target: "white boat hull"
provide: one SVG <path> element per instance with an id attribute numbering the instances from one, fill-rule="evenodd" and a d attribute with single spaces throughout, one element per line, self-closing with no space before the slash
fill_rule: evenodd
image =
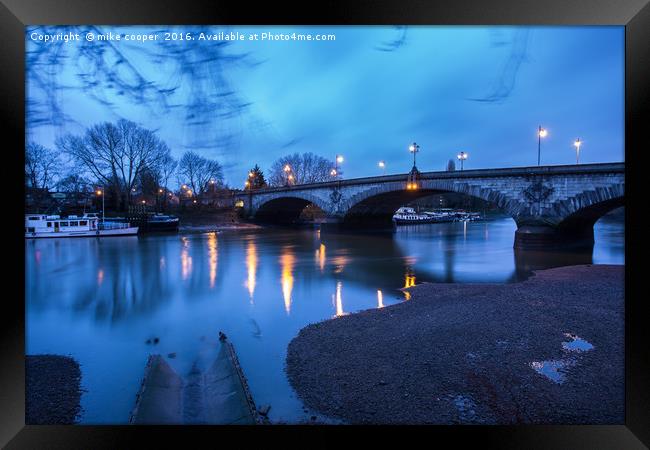
<path id="1" fill-rule="evenodd" d="M 113 236 L 136 235 L 138 231 L 138 227 L 129 227 L 125 228 L 108 229 L 96 230 L 63 231 L 51 232 L 25 232 L 25 238 L 33 239 L 40 238 L 59 238 L 82 237 L 96 237 Z"/>

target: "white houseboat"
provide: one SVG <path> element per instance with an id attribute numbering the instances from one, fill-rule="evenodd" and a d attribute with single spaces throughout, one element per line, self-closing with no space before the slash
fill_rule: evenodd
<path id="1" fill-rule="evenodd" d="M 482 218 L 480 213 L 471 212 L 467 212 L 460 210 L 455 210 L 448 208 L 443 208 L 433 211 L 425 211 L 419 214 L 413 207 L 403 207 L 405 206 L 399 208 L 393 217 L 393 221 L 398 225 L 403 224 L 438 223 L 460 221 L 468 221 L 479 220 Z"/>
<path id="2" fill-rule="evenodd" d="M 138 227 L 133 227 L 128 223 L 120 223 L 102 222 L 100 218 L 95 214 L 86 214 L 82 217 L 71 215 L 63 219 L 59 215 L 25 214 L 25 238 L 48 238 L 71 237 L 90 237 L 111 236 L 134 235 L 138 233 Z"/>
<path id="3" fill-rule="evenodd" d="M 403 207 L 405 206 L 399 208 L 393 216 L 393 220 L 397 225 L 404 224 L 430 223 L 435 222 L 433 218 L 427 215 L 417 213 L 414 208 L 410 207 Z"/>

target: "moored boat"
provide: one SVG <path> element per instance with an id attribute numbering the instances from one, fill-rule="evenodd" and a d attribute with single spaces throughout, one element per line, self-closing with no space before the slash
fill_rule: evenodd
<path id="1" fill-rule="evenodd" d="M 417 213 L 414 208 L 410 207 L 400 207 L 397 211 L 393 216 L 393 220 L 397 225 L 404 224 L 431 223 L 435 222 L 435 219 L 431 216 L 424 214 Z"/>
<path id="2" fill-rule="evenodd" d="M 425 211 L 418 213 L 413 207 L 400 207 L 393 217 L 393 221 L 398 225 L 403 224 L 407 225 L 422 223 L 439 223 L 459 221 L 466 221 L 479 220 L 482 218 L 480 213 L 468 212 L 461 210 L 455 210 L 448 208 L 443 208 L 432 211 Z"/>
<path id="3" fill-rule="evenodd" d="M 129 222 L 138 224 L 140 232 L 155 232 L 178 231 L 179 225 L 179 218 L 174 216 L 158 213 L 156 214 L 149 214 L 129 219 L 124 217 L 111 217 L 106 219 L 107 222 L 116 223 L 127 223 Z"/>
<path id="4" fill-rule="evenodd" d="M 75 237 L 93 237 L 112 236 L 135 235 L 138 231 L 138 227 L 134 227 L 127 223 L 118 223 L 104 222 L 95 214 L 85 214 L 81 217 L 74 215 L 70 215 L 64 218 L 58 215 L 32 214 L 25 214 L 25 238 L 52 238 Z"/>

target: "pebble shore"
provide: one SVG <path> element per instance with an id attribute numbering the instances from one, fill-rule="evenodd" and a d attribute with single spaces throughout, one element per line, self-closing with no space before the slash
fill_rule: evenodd
<path id="1" fill-rule="evenodd" d="M 365 311 L 307 326 L 288 345 L 286 369 L 291 384 L 307 406 L 327 416 L 353 424 L 623 424 L 624 419 L 624 266 L 606 265 L 581 265 L 538 271 L 526 281 L 512 284 L 422 284 L 408 289 L 412 299 L 389 307 Z"/>
<path id="2" fill-rule="evenodd" d="M 26 398 L 26 414 L 25 421 L 27 425 L 42 424 L 74 424 L 81 410 L 80 401 L 82 391 L 80 386 L 81 378 L 81 373 L 79 365 L 73 358 L 59 355 L 28 355 L 25 360 Z"/>

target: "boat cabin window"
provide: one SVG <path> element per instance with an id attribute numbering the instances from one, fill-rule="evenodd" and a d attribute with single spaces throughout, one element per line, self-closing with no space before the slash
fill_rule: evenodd
<path id="1" fill-rule="evenodd" d="M 69 224 L 66 220 L 66 222 L 60 222 L 60 226 L 67 226 L 65 227 L 69 226 Z"/>
<path id="2" fill-rule="evenodd" d="M 87 221 L 83 220 L 84 221 L 80 221 L 79 224 L 81 226 L 85 226 L 87 225 Z"/>
<path id="3" fill-rule="evenodd" d="M 52 222 L 47 222 L 47 227 L 51 227 L 50 228 L 52 227 Z"/>
<path id="4" fill-rule="evenodd" d="M 27 229 L 27 233 L 28 232 L 32 233 L 35 232 L 35 227 L 28 227 Z"/>
<path id="5" fill-rule="evenodd" d="M 27 219 L 30 220 L 34 221 L 39 220 L 39 217 L 35 216 L 32 216 Z"/>
<path id="6" fill-rule="evenodd" d="M 76 221 L 71 221 L 70 224 L 70 226 L 78 226 L 78 222 Z"/>

